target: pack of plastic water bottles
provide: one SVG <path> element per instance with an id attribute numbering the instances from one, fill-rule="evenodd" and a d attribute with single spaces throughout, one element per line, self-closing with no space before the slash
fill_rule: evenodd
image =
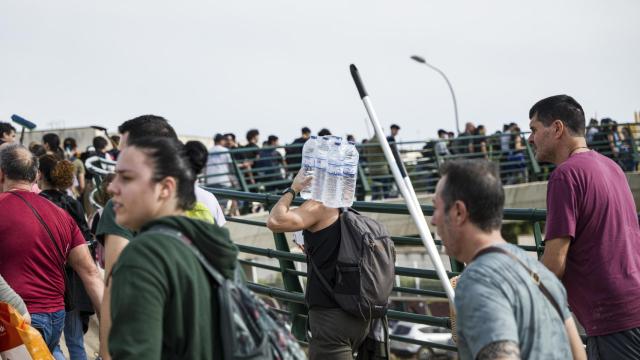
<path id="1" fill-rule="evenodd" d="M 313 199 L 322 202 L 325 206 L 335 208 L 352 206 L 354 200 L 357 176 L 359 154 L 353 142 L 343 142 L 341 138 L 336 136 L 326 136 L 320 137 L 312 136 L 306 142 L 302 151 L 302 166 L 306 175 L 314 177 L 312 183 L 301 191 L 300 195 L 305 199 Z"/>

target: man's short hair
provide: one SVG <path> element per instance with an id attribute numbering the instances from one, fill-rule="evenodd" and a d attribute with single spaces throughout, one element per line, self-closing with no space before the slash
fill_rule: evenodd
<path id="1" fill-rule="evenodd" d="M 302 134 L 311 134 L 311 132 L 310 128 L 309 128 L 305 126 L 305 127 L 302 128 L 301 131 Z"/>
<path id="2" fill-rule="evenodd" d="M 319 131 L 318 136 L 323 136 L 332 135 L 331 131 L 329 129 L 325 128 L 324 128 Z"/>
<path id="3" fill-rule="evenodd" d="M 250 142 L 252 139 L 259 135 L 259 131 L 256 129 L 250 129 L 246 134 L 246 140 Z"/>
<path id="4" fill-rule="evenodd" d="M 11 144 L 3 147 L 0 151 L 0 168 L 7 178 L 14 181 L 26 181 L 30 183 L 35 182 L 37 175 L 39 163 L 38 162 L 38 158 L 30 152 L 27 148 L 20 144 Z"/>
<path id="5" fill-rule="evenodd" d="M 127 141 L 135 140 L 142 137 L 165 137 L 177 139 L 177 136 L 174 130 L 165 118 L 153 115 L 144 115 L 124 122 L 118 128 L 118 133 L 123 134 L 128 133 L 128 137 Z"/>
<path id="6" fill-rule="evenodd" d="M 556 95 L 538 101 L 529 111 L 529 119 L 532 119 L 534 116 L 546 127 L 550 126 L 555 120 L 561 120 L 570 131 L 574 135 L 584 136 L 585 132 L 585 120 L 584 111 L 581 105 L 574 99 L 570 96 L 566 95 Z"/>
<path id="7" fill-rule="evenodd" d="M 107 147 L 108 143 L 106 139 L 103 137 L 101 136 L 97 136 L 93 138 L 92 143 L 96 151 L 101 151 L 103 150 Z"/>
<path id="8" fill-rule="evenodd" d="M 469 218 L 472 223 L 485 232 L 500 229 L 502 221 L 505 196 L 498 170 L 498 166 L 494 163 L 484 160 L 453 160 L 444 163 L 440 168 L 440 175 L 445 178 L 441 191 L 441 196 L 447 212 L 457 200 L 464 202 L 469 214 Z"/>
<path id="9" fill-rule="evenodd" d="M 63 146 L 66 150 L 67 149 L 73 150 L 77 148 L 77 143 L 75 139 L 71 137 L 67 137 L 69 138 L 65 138 L 63 142 Z"/>
<path id="10" fill-rule="evenodd" d="M 223 135 L 219 133 L 216 133 L 214 137 L 214 144 L 217 144 L 224 140 L 225 140 L 226 137 Z"/>
<path id="11" fill-rule="evenodd" d="M 227 137 L 231 137 L 231 138 L 235 143 L 236 138 L 236 135 L 233 133 L 225 133 L 224 136 Z"/>
<path id="12" fill-rule="evenodd" d="M 273 135 L 269 135 L 268 138 L 267 142 L 270 144 L 272 144 L 276 142 L 279 138 L 277 136 Z"/>
<path id="13" fill-rule="evenodd" d="M 392 124 L 390 127 L 390 129 L 400 130 L 400 126 L 399 126 L 396 124 Z"/>
<path id="14" fill-rule="evenodd" d="M 437 133 L 439 137 L 441 135 L 443 135 L 441 134 L 447 135 L 447 131 L 443 130 L 444 129 L 439 129 Z"/>
<path id="15" fill-rule="evenodd" d="M 16 129 L 10 123 L 4 122 L 0 122 L 0 137 L 4 134 L 9 134 L 13 131 L 14 132 L 16 132 Z"/>

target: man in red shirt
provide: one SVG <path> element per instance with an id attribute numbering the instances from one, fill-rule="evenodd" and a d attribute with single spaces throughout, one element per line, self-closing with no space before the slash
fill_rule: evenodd
<path id="1" fill-rule="evenodd" d="M 32 319 L 32 326 L 40 331 L 51 352 L 58 346 L 64 323 L 65 308 L 64 299 L 65 282 L 64 275 L 64 266 L 67 261 L 81 278 L 95 309 L 100 309 L 104 285 L 96 266 L 92 259 L 87 245 L 75 222 L 65 211 L 49 201 L 31 192 L 32 185 L 36 179 L 38 168 L 38 160 L 23 145 L 13 144 L 0 147 L 0 210 L 0 272 L 7 282 L 25 302 Z"/>
<path id="2" fill-rule="evenodd" d="M 634 200 L 626 178 L 620 167 L 609 158 L 587 148 L 585 137 L 585 117 L 581 105 L 568 95 L 558 95 L 541 100 L 532 107 L 529 114 L 531 131 L 529 142 L 535 149 L 537 160 L 554 163 L 557 167 L 548 180 L 545 246 L 542 262 L 561 279 L 567 290 L 570 307 L 588 334 L 587 349 L 589 359 L 640 359 L 640 269 L 640 231 Z"/>

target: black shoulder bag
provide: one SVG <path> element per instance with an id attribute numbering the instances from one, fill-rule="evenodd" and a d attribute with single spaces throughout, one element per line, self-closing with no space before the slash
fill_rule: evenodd
<path id="1" fill-rule="evenodd" d="M 42 224 L 55 247 L 61 259 L 63 259 L 63 262 L 60 266 L 65 285 L 64 296 L 65 311 L 72 311 L 74 308 L 72 292 L 69 287 L 70 281 L 67 277 L 67 274 L 65 270 L 65 265 L 64 263 L 66 258 L 56 242 L 50 229 L 37 211 L 23 196 L 18 193 L 13 191 L 8 191 L 12 194 L 16 196 L 22 200 L 31 210 L 39 222 Z"/>

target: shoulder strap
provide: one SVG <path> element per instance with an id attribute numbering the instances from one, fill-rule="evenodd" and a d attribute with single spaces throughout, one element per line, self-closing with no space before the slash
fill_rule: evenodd
<path id="1" fill-rule="evenodd" d="M 327 292 L 331 295 L 331 296 L 335 301 L 335 296 L 331 287 L 328 282 L 320 272 L 319 270 L 313 261 L 312 258 L 311 254 L 308 254 L 307 256 L 312 266 L 314 272 Z"/>
<path id="2" fill-rule="evenodd" d="M 224 276 L 217 271 L 206 259 L 203 254 L 199 251 L 192 241 L 181 232 L 172 228 L 166 226 L 162 226 L 158 225 L 152 227 L 144 233 L 158 233 L 170 236 L 174 239 L 178 240 L 189 248 L 204 268 L 212 277 L 217 283 L 220 287 L 225 281 Z"/>
<path id="3" fill-rule="evenodd" d="M 23 196 L 18 193 L 13 191 L 8 192 L 16 196 L 24 202 L 31 210 L 37 219 L 44 227 L 49 237 L 53 243 L 61 258 L 64 264 L 65 260 L 65 257 L 62 251 L 58 245 L 50 229 L 37 211 Z"/>
<path id="4" fill-rule="evenodd" d="M 490 253 L 500 253 L 508 256 L 520 264 L 529 274 L 532 278 L 534 282 L 538 287 L 543 294 L 549 301 L 555 309 L 562 320 L 564 321 L 560 306 L 543 283 L 542 282 L 538 273 L 534 271 L 526 265 L 523 261 L 513 254 L 507 250 L 500 247 L 495 246 L 491 246 L 482 250 L 475 255 L 474 260 L 483 255 Z"/>

